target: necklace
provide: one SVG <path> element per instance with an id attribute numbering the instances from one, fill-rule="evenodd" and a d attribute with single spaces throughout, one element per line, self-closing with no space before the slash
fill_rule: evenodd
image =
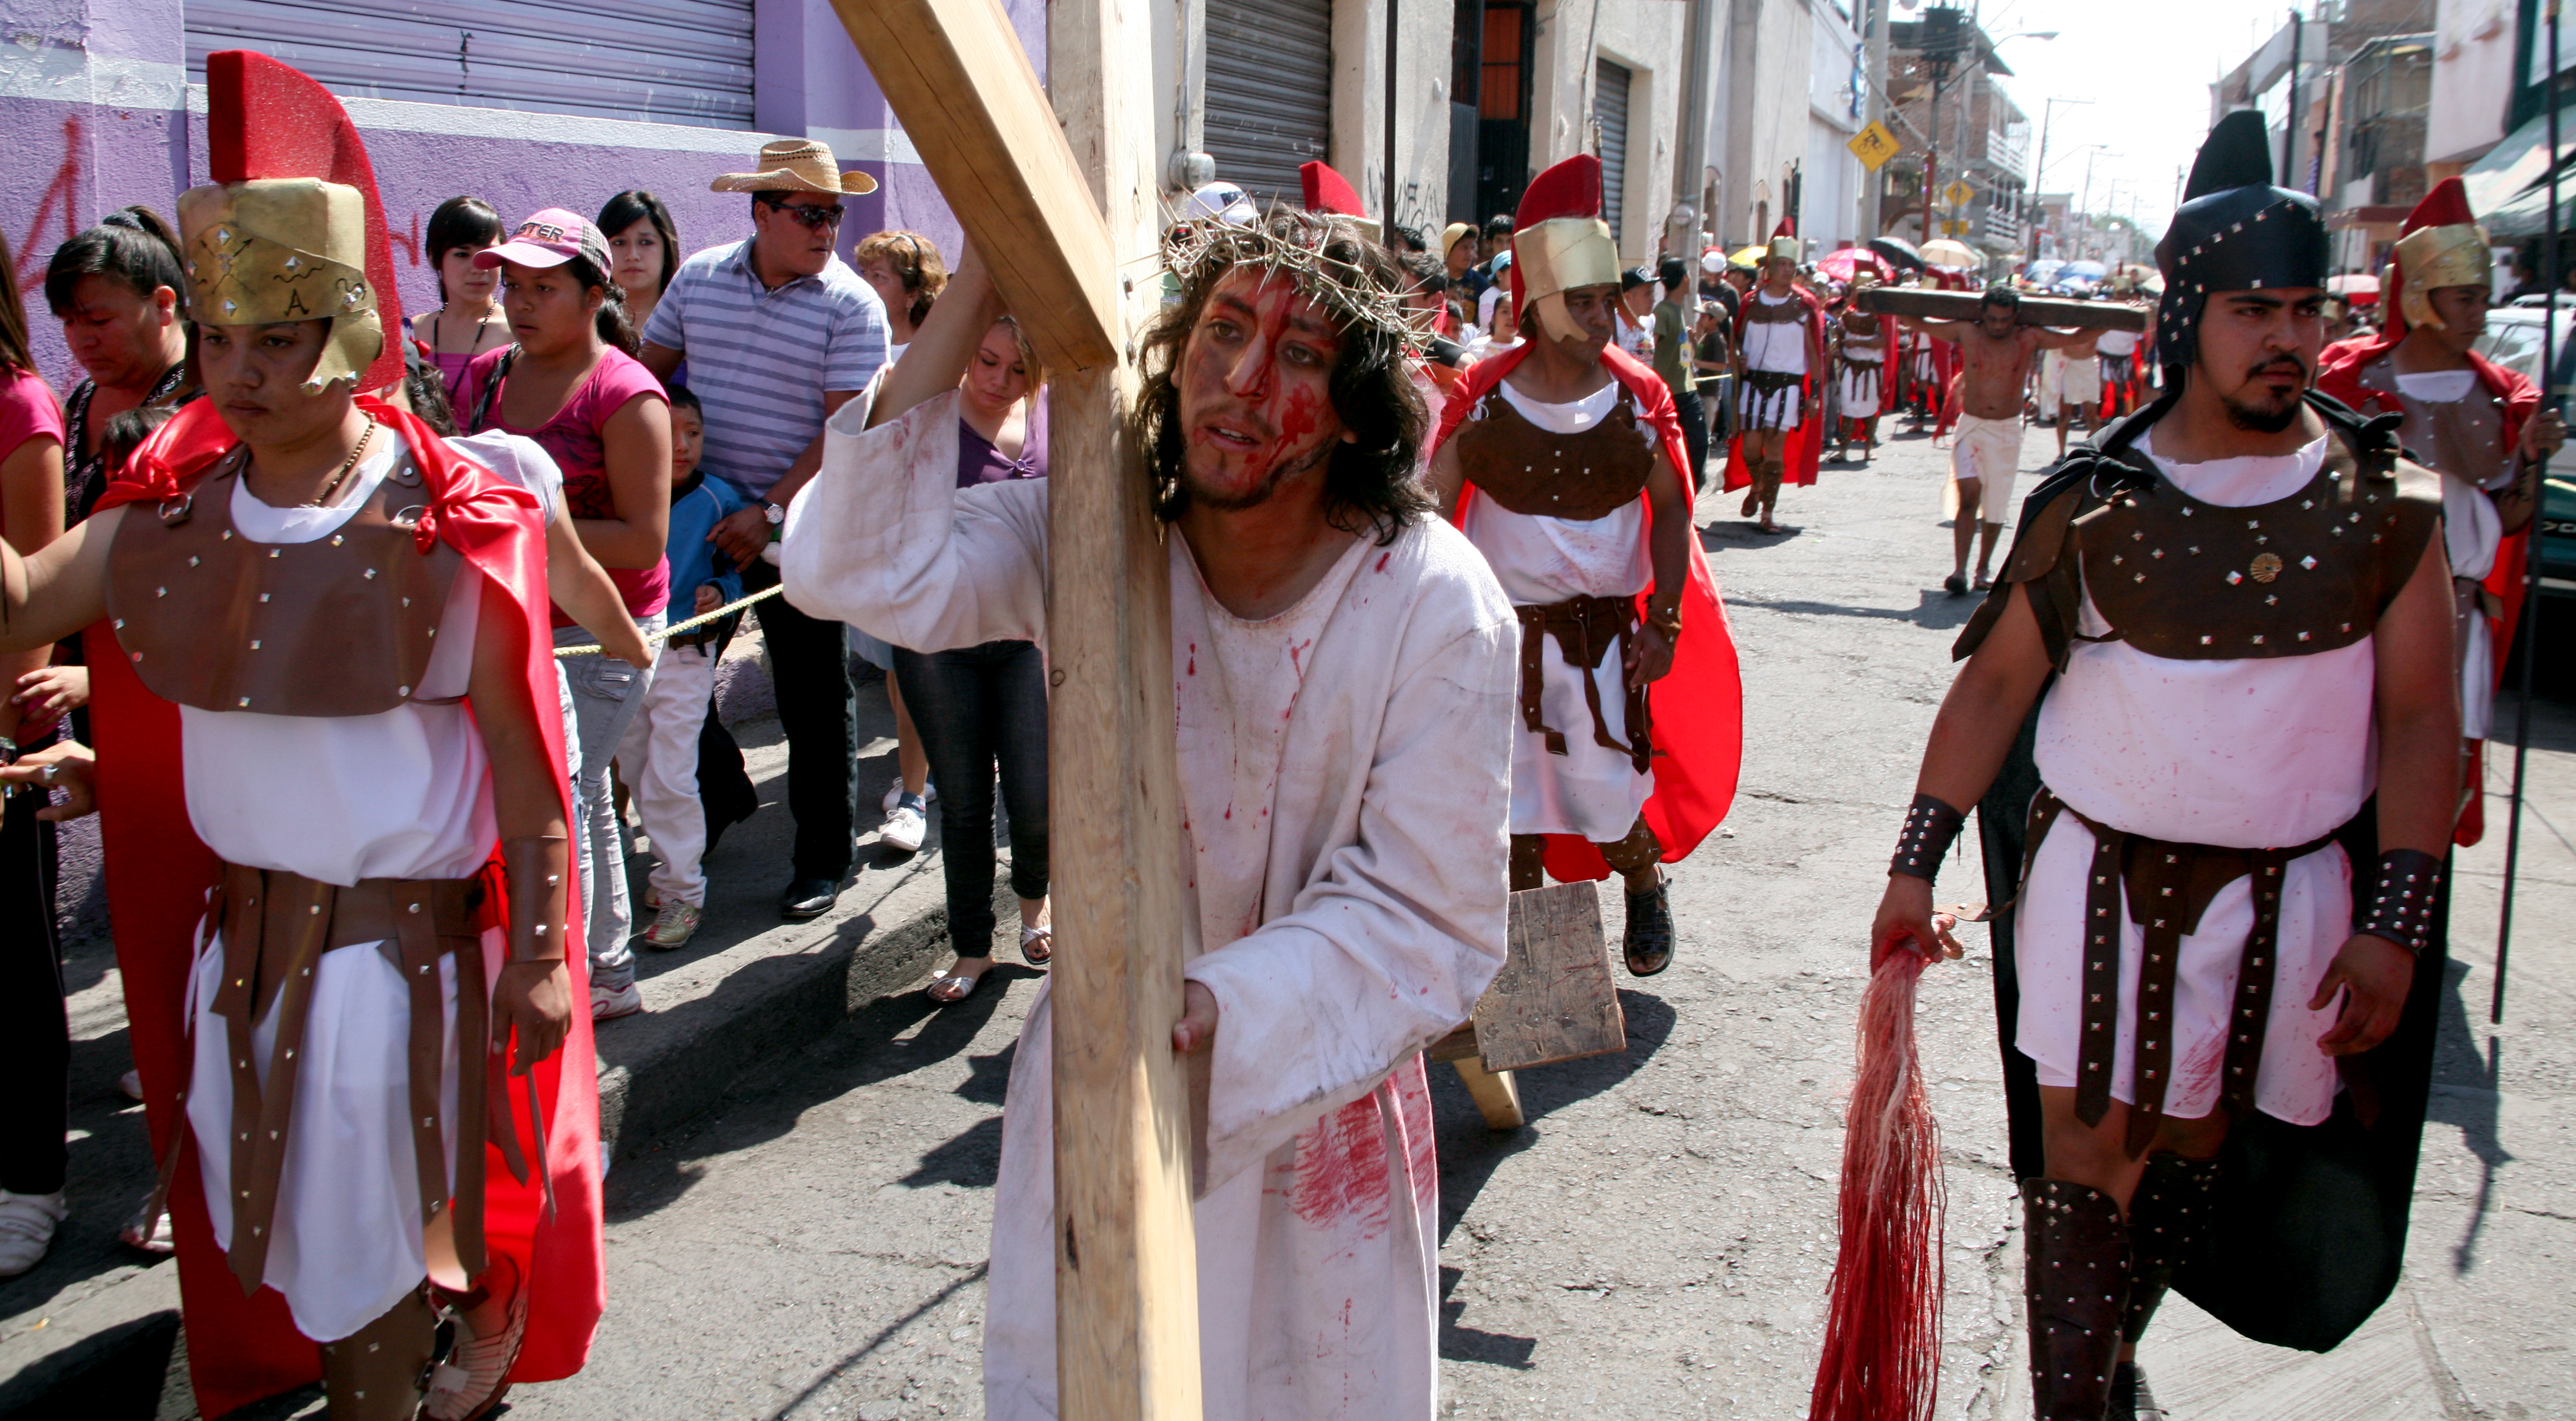
<path id="1" fill-rule="evenodd" d="M 320 492 L 301 506 L 309 507 L 324 506 L 339 489 L 368 446 L 378 423 L 372 415 L 368 415 L 366 428 L 350 452 Z"/>

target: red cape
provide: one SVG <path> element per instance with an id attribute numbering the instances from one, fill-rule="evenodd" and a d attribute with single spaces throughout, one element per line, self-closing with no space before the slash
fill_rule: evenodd
<path id="1" fill-rule="evenodd" d="M 1792 286 L 1792 293 L 1804 304 L 1809 332 L 1809 369 L 1802 387 L 1802 420 L 1784 441 L 1784 483 L 1811 487 L 1817 480 L 1825 431 L 1821 411 L 1821 353 L 1826 350 L 1823 304 L 1803 286 Z M 1741 433 L 1730 441 L 1728 461 L 1723 476 L 1722 491 L 1732 492 L 1751 485 L 1751 472 L 1742 455 Z M 1741 352 L 1754 293 L 1747 292 L 1739 307 L 1734 329 L 1735 348 Z"/>
<path id="2" fill-rule="evenodd" d="M 2381 335 L 2348 339 L 2325 349 L 2315 383 L 2318 390 L 2365 414 L 2403 413 L 2399 401 L 2359 383 L 2362 371 L 2394 348 L 2401 336 Z M 2495 678 L 2500 682 L 2525 595 L 2529 529 L 2501 540 L 2493 569 L 2482 585 L 2501 602 L 2503 616 L 2490 619 Z M 2517 449 L 2525 423 L 2539 408 L 2540 392 L 2533 382 L 2470 351 L 2466 357 L 2484 389 L 2503 400 L 2501 438 L 2506 450 Z"/>
<path id="3" fill-rule="evenodd" d="M 1653 788 L 1642 813 L 1663 846 L 1663 861 L 1678 862 L 1726 817 L 1737 786 L 1742 747 L 1742 688 L 1738 658 L 1720 593 L 1695 530 L 1688 539 L 1689 582 L 1682 599 L 1683 632 L 1669 674 L 1649 687 Z M 1679 479 L 1686 500 L 1691 496 L 1686 449 L 1669 390 L 1652 369 L 1614 346 L 1604 346 L 1603 363 L 1635 399 Z M 1465 388 L 1448 402 L 1433 449 L 1448 442 L 1468 414 L 1530 351 L 1527 342 L 1480 361 L 1466 373 Z M 1559 881 L 1598 880 L 1611 872 L 1596 846 L 1576 835 L 1550 835 L 1546 855 L 1546 870 Z M 1475 487 L 1469 481 L 1460 491 L 1457 517 L 1462 521 Z M 1645 535 L 1653 531 L 1650 502 Z M 1651 588 L 1639 598 L 1641 613 Z"/>
<path id="4" fill-rule="evenodd" d="M 199 922 L 219 861 L 194 833 L 185 803 L 178 710 L 143 687 L 105 619 L 88 628 L 99 807 L 112 926 L 151 1136 L 166 1151 L 187 1127 L 176 1098 L 189 1070 L 184 1000 Z M 512 1256 L 533 1284 L 527 1339 L 512 1380 L 535 1383 L 570 1376 L 584 1364 L 604 1302 L 596 1073 L 583 954 L 571 953 L 573 1018 L 563 1049 L 533 1072 L 545 1106 L 556 1214 L 547 1221 L 537 1183 L 513 1180 L 497 1146 L 487 1146 L 487 1242 L 493 1256 Z M 519 606 L 516 623 L 484 618 L 480 634 L 515 638 L 525 649 L 527 703 L 554 765 L 565 761 L 544 570 L 544 542 L 532 497 L 460 456 L 415 418 L 363 395 L 359 403 L 410 445 L 431 502 L 420 533 L 447 541 Z M 200 1413 L 215 1417 L 320 1378 L 318 1349 L 294 1329 L 283 1296 L 267 1287 L 246 1299 L 213 1239 L 194 1148 L 186 1152 L 170 1195 L 191 1374 Z M 140 517 L 189 486 L 237 442 L 209 401 L 187 405 L 139 448 L 98 506 L 141 503 Z M 522 1086 L 507 1097 L 525 1154 L 535 1149 Z M 501 874 L 491 870 L 484 879 L 497 915 Z"/>

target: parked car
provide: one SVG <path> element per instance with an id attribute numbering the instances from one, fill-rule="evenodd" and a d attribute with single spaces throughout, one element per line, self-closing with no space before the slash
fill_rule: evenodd
<path id="1" fill-rule="evenodd" d="M 2563 299 L 2557 314 L 2554 347 L 2558 372 L 2553 380 L 2542 379 L 2544 311 L 2537 304 L 2500 306 L 2488 312 L 2486 330 L 2474 347 L 2481 356 L 2550 388 L 2566 391 L 2576 371 L 2576 303 Z M 2576 595 L 2576 446 L 2557 457 L 2545 482 L 2539 526 L 2542 590 L 2562 595 Z"/>

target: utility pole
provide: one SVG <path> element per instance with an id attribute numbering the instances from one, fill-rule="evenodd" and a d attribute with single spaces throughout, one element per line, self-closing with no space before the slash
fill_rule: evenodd
<path id="1" fill-rule="evenodd" d="M 1716 0 L 1688 0 L 1685 16 L 1683 89 L 1678 118 L 1680 129 L 1674 147 L 1674 206 L 1697 215 L 1691 233 L 1676 234 L 1667 229 L 1667 244 L 1692 261 L 1693 280 L 1697 280 L 1697 231 L 1703 227 L 1714 235 L 1717 228 L 1715 214 L 1702 211 L 1710 118 L 1709 106 L 1715 87 L 1710 70 L 1710 43 L 1715 31 Z"/>
<path id="2" fill-rule="evenodd" d="M 2303 18 L 2294 8 L 2291 12 L 2291 40 L 2288 75 L 2288 102 L 2285 119 L 2285 148 L 2282 179 L 2284 185 L 2295 188 L 2299 182 L 2296 163 L 2299 133 L 2304 121 L 2300 111 L 2299 76 L 2303 36 Z"/>
<path id="3" fill-rule="evenodd" d="M 1868 91 L 1864 107 L 1864 124 L 1883 122 L 1887 108 L 1885 92 L 1889 72 L 1891 7 L 1888 0 L 1867 0 L 1867 30 L 1863 38 Z M 1870 170 L 1861 186 L 1856 232 L 1861 245 L 1882 234 L 1881 220 L 1883 185 L 1879 172 Z"/>
<path id="4" fill-rule="evenodd" d="M 2040 200 L 2045 184 L 2046 159 L 2053 108 L 2057 103 L 2080 104 L 2092 104 L 2093 100 L 2050 97 L 2043 100 L 2043 127 L 2037 158 L 2032 171 L 2031 199 L 2045 222 L 2045 209 Z M 2037 244 L 2034 237 L 2032 244 L 2035 257 Z"/>

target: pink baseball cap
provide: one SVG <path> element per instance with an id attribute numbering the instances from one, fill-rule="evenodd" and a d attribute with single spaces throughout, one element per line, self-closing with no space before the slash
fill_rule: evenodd
<path id="1" fill-rule="evenodd" d="M 506 242 L 475 254 L 471 261 L 478 268 L 493 269 L 507 262 L 537 268 L 557 267 L 577 256 L 586 258 L 604 276 L 613 269 L 604 240 L 593 223 L 566 209 L 552 208 L 539 211 L 523 222 Z"/>

